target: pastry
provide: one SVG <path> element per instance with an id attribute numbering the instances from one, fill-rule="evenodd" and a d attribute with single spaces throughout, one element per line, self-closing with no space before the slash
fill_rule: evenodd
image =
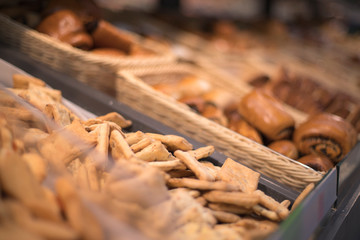
<path id="1" fill-rule="evenodd" d="M 129 34 L 119 29 L 110 23 L 104 20 L 99 20 L 95 29 L 91 34 L 93 38 L 94 42 L 94 47 L 97 48 L 112 48 L 119 49 L 127 54 L 130 54 L 132 44 L 135 42 L 135 39 Z"/>
<path id="2" fill-rule="evenodd" d="M 297 161 L 306 165 L 312 168 L 317 171 L 323 172 L 327 172 L 329 170 L 334 167 L 334 165 L 331 160 L 324 156 L 315 155 L 313 154 L 309 154 L 311 155 L 306 155 L 298 159 Z"/>
<path id="3" fill-rule="evenodd" d="M 232 112 L 231 114 L 227 115 L 229 121 L 228 128 L 252 140 L 258 143 L 263 144 L 262 138 L 260 134 L 257 130 L 244 120 L 238 112 Z"/>
<path id="4" fill-rule="evenodd" d="M 283 155 L 292 159 L 297 159 L 298 157 L 298 151 L 295 145 L 292 141 L 288 140 L 278 140 L 280 141 L 275 141 L 268 145 L 269 148 Z"/>
<path id="5" fill-rule="evenodd" d="M 69 10 L 60 10 L 48 16 L 40 22 L 36 29 L 40 32 L 48 35 L 61 41 L 69 44 L 74 47 L 86 50 L 90 49 L 93 45 L 93 41 L 91 37 L 85 30 L 81 20 L 75 13 Z"/>
<path id="6" fill-rule="evenodd" d="M 303 154 L 309 154 L 313 153 L 326 156 L 336 164 L 338 162 L 349 152 L 356 143 L 357 138 L 356 131 L 352 125 L 344 120 L 340 117 L 332 114 L 324 113 L 315 115 L 308 119 L 308 120 L 297 127 L 294 133 L 293 139 L 299 151 Z"/>
<path id="7" fill-rule="evenodd" d="M 270 94 L 266 92 L 258 89 L 252 91 L 243 97 L 240 103 L 238 108 L 239 112 L 243 117 L 247 121 L 262 133 L 270 140 L 278 140 L 288 138 L 290 137 L 293 131 L 295 122 L 293 118 L 285 111 L 280 101 Z"/>

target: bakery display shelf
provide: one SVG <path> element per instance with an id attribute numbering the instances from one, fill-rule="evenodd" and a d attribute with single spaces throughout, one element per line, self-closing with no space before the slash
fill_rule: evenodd
<path id="1" fill-rule="evenodd" d="M 82 108 L 96 115 L 103 115 L 107 113 L 115 111 L 119 113 L 127 119 L 131 120 L 133 124 L 128 130 L 133 131 L 139 130 L 145 132 L 150 132 L 164 134 L 172 134 L 185 137 L 196 149 L 204 145 L 180 133 L 175 130 L 164 125 L 159 122 L 144 115 L 138 112 L 108 96 L 84 84 L 79 82 L 68 76 L 53 70 L 47 67 L 41 63 L 35 62 L 25 55 L 14 49 L 5 45 L 0 45 L 0 57 L 7 62 L 38 78 L 45 80 L 48 85 L 61 91 L 64 98 L 78 105 Z M 259 188 L 267 194 L 279 201 L 289 199 L 292 203 L 300 193 L 288 187 L 279 183 L 274 180 L 262 175 L 260 179 Z M 217 165 L 222 165 L 227 157 L 219 152 L 215 151 L 208 160 Z"/>
<path id="2" fill-rule="evenodd" d="M 50 69 L 40 63 L 35 62 L 20 52 L 5 45 L 0 45 L 0 55 L 2 59 L 15 66 L 36 77 L 43 79 L 52 87 L 61 90 L 65 98 L 95 115 L 99 115 L 114 111 L 118 112 L 133 122 L 132 130 L 137 130 L 167 134 L 174 134 L 184 136 L 175 130 L 164 125 L 136 111 L 108 96 L 81 83 L 68 76 Z M 336 193 L 337 169 L 336 168 L 328 172 L 322 180 L 317 184 L 315 188 L 291 215 L 280 225 L 279 229 L 268 239 L 306 239 L 313 233 L 315 229 L 330 210 L 336 200 Z M 299 193 L 265 176 L 261 176 L 259 187 L 263 191 L 277 200 L 289 199 L 293 202 Z M 217 152 L 215 152 L 209 160 L 218 165 L 222 164 L 227 157 Z M 199 147 L 203 145 L 192 139 L 185 136 L 195 147 Z M 311 221 L 307 220 L 310 216 Z"/>

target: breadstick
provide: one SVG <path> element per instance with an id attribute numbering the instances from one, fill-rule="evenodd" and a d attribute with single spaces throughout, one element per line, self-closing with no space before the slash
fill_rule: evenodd
<path id="1" fill-rule="evenodd" d="M 259 205 L 256 205 L 252 207 L 252 208 L 256 214 L 261 215 L 259 216 L 263 216 L 273 221 L 280 221 L 280 219 L 277 213 L 273 211 L 268 210 L 265 208 Z"/>
<path id="2" fill-rule="evenodd" d="M 235 191 L 239 189 L 235 186 L 224 182 L 211 182 L 203 180 L 194 179 L 188 178 L 171 178 L 167 181 L 167 185 L 171 187 L 178 187 L 176 188 L 182 187 L 200 190 L 212 190 L 231 191 Z"/>
<path id="3" fill-rule="evenodd" d="M 132 145 L 131 146 L 132 151 L 135 153 L 136 153 L 148 146 L 153 142 L 150 138 L 143 138 L 143 139 L 136 143 Z"/>
<path id="4" fill-rule="evenodd" d="M 184 170 L 188 168 L 179 160 L 177 159 L 173 160 L 167 161 L 162 161 L 150 162 L 148 163 L 149 165 L 157 168 L 163 171 L 180 170 Z"/>
<path id="5" fill-rule="evenodd" d="M 204 194 L 203 193 L 203 197 L 208 201 L 211 202 L 226 203 L 244 207 L 247 208 L 251 208 L 257 204 L 258 204 L 260 199 L 257 195 L 253 194 L 237 192 L 233 192 L 215 191 L 211 191 Z"/>
<path id="6" fill-rule="evenodd" d="M 285 219 L 289 214 L 289 210 L 271 197 L 267 195 L 263 192 L 261 190 L 257 190 L 253 193 L 260 197 L 260 204 L 272 211 L 276 212 L 279 216 L 281 220 Z"/>
<path id="7" fill-rule="evenodd" d="M 231 204 L 221 203 L 208 203 L 208 207 L 213 210 L 218 211 L 222 211 L 237 214 L 248 214 L 253 212 L 252 209 L 247 208 Z"/>
<path id="8" fill-rule="evenodd" d="M 221 211 L 216 211 L 212 210 L 211 212 L 218 221 L 224 223 L 234 223 L 240 220 L 242 218 L 237 215 L 232 213 Z"/>
<path id="9" fill-rule="evenodd" d="M 280 203 L 280 204 L 285 207 L 288 208 L 289 208 L 289 207 L 291 204 L 290 200 L 286 200 L 288 199 L 285 200 Z"/>
<path id="10" fill-rule="evenodd" d="M 180 150 L 178 150 L 174 152 L 174 155 L 184 163 L 189 169 L 193 171 L 196 176 L 201 180 L 211 181 L 215 181 L 215 178 L 209 171 L 205 166 L 201 165 L 201 163 L 188 153 Z"/>
<path id="11" fill-rule="evenodd" d="M 293 205 L 291 209 L 292 210 L 296 208 L 300 203 L 300 202 L 304 200 L 307 195 L 314 189 L 315 185 L 314 183 L 311 183 L 304 188 L 304 189 L 295 200 Z"/>

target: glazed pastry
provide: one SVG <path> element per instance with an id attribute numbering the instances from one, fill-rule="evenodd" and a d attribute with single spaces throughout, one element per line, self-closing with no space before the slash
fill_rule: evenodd
<path id="1" fill-rule="evenodd" d="M 356 131 L 352 125 L 341 118 L 341 117 L 326 113 L 322 113 L 309 118 L 308 120 L 297 127 L 294 133 L 294 141 L 299 151 L 303 154 L 309 154 L 313 153 L 326 156 L 336 164 L 349 152 L 356 143 L 357 139 Z"/>
<path id="2" fill-rule="evenodd" d="M 239 112 L 243 118 L 257 129 L 262 133 L 270 140 L 276 140 L 285 139 L 290 137 L 293 131 L 295 122 L 293 118 L 285 111 L 280 101 L 268 93 L 259 89 L 256 89 L 244 96 L 241 101 L 238 108 Z"/>
<path id="3" fill-rule="evenodd" d="M 263 144 L 262 138 L 259 132 L 242 118 L 238 112 L 232 112 L 231 114 L 227 115 L 228 117 L 229 125 L 228 123 L 228 128 L 260 144 Z"/>
<path id="4" fill-rule="evenodd" d="M 121 30 L 116 27 L 110 23 L 104 20 L 100 20 L 91 35 L 92 35 L 94 42 L 94 47 L 97 48 L 112 48 L 119 49 L 127 54 L 130 54 L 132 45 L 135 41 L 135 40 L 132 36 Z"/>
<path id="5" fill-rule="evenodd" d="M 212 103 L 205 102 L 204 109 L 201 113 L 201 115 L 217 123 L 226 127 L 228 123 L 227 119 L 225 115 L 222 110 Z"/>
<path id="6" fill-rule="evenodd" d="M 297 159 L 298 157 L 298 151 L 295 145 L 292 141 L 288 140 L 278 140 L 280 141 L 275 141 L 268 145 L 269 148 L 283 155 L 292 159 Z"/>
<path id="7" fill-rule="evenodd" d="M 96 48 L 90 51 L 92 52 L 92 53 L 105 56 L 116 57 L 121 57 L 126 55 L 127 54 L 118 49 L 110 48 Z"/>
<path id="8" fill-rule="evenodd" d="M 309 154 L 311 155 L 306 155 L 298 159 L 297 161 L 306 165 L 312 168 L 317 171 L 323 172 L 327 172 L 329 170 L 334 167 L 334 165 L 331 160 L 324 156 L 315 155 L 313 154 Z"/>
<path id="9" fill-rule="evenodd" d="M 93 41 L 91 37 L 85 30 L 81 21 L 77 15 L 73 12 L 69 10 L 60 10 L 50 15 L 43 20 L 41 22 L 36 29 L 40 32 L 48 35 L 61 41 L 69 44 L 74 47 L 86 50 L 90 49 L 93 45 Z"/>

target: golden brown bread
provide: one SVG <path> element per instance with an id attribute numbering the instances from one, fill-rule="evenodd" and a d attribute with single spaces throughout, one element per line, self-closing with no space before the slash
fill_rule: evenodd
<path id="1" fill-rule="evenodd" d="M 97 48 L 112 48 L 119 49 L 123 51 L 127 54 L 130 54 L 132 43 L 133 45 L 134 41 L 133 37 L 123 31 L 120 30 L 110 23 L 104 20 L 99 20 L 97 26 L 91 35 L 92 35 L 94 42 L 94 47 Z"/>
<path id="2" fill-rule="evenodd" d="M 75 13 L 69 10 L 60 10 L 50 15 L 43 19 L 37 27 L 37 30 L 42 33 L 46 34 L 61 41 L 69 44 L 77 48 L 86 50 L 90 49 L 93 45 L 93 41 L 91 37 L 85 30 L 81 20 Z"/>
<path id="3" fill-rule="evenodd" d="M 239 105 L 238 110 L 245 120 L 251 124 L 262 133 L 270 140 L 278 140 L 287 138 L 291 136 L 295 123 L 293 118 L 285 111 L 280 101 L 273 96 L 266 92 L 259 89 L 255 89 L 243 97 Z"/>
<path id="4" fill-rule="evenodd" d="M 91 49 L 91 54 L 92 53 L 105 56 L 116 57 L 121 57 L 126 55 L 126 53 L 118 49 L 110 48 L 96 48 L 92 50 Z"/>
<path id="5" fill-rule="evenodd" d="M 212 103 L 206 102 L 203 110 L 201 113 L 201 115 L 217 123 L 226 127 L 228 123 L 228 121 L 223 111 L 215 105 Z"/>
<path id="6" fill-rule="evenodd" d="M 278 140 L 280 141 L 275 141 L 268 145 L 269 148 L 279 153 L 292 159 L 297 159 L 298 157 L 298 151 L 295 145 L 292 141 L 288 140 Z"/>
<path id="7" fill-rule="evenodd" d="M 333 163 L 327 158 L 328 157 L 311 154 L 310 155 L 306 155 L 298 159 L 297 161 L 306 165 L 312 168 L 317 171 L 326 172 L 332 168 L 333 167 L 334 167 Z"/>
<path id="8" fill-rule="evenodd" d="M 259 132 L 242 118 L 238 112 L 231 112 L 233 113 L 227 115 L 229 121 L 228 128 L 252 140 L 261 144 L 263 144 L 262 138 Z"/>
<path id="9" fill-rule="evenodd" d="M 330 159 L 335 163 L 339 162 L 352 148 L 355 144 L 357 140 L 356 131 L 353 126 L 340 117 L 326 113 L 321 113 L 323 114 L 314 115 L 305 122 L 295 129 L 293 138 L 298 150 L 303 154 L 308 154 L 313 153 L 327 156 Z"/>

